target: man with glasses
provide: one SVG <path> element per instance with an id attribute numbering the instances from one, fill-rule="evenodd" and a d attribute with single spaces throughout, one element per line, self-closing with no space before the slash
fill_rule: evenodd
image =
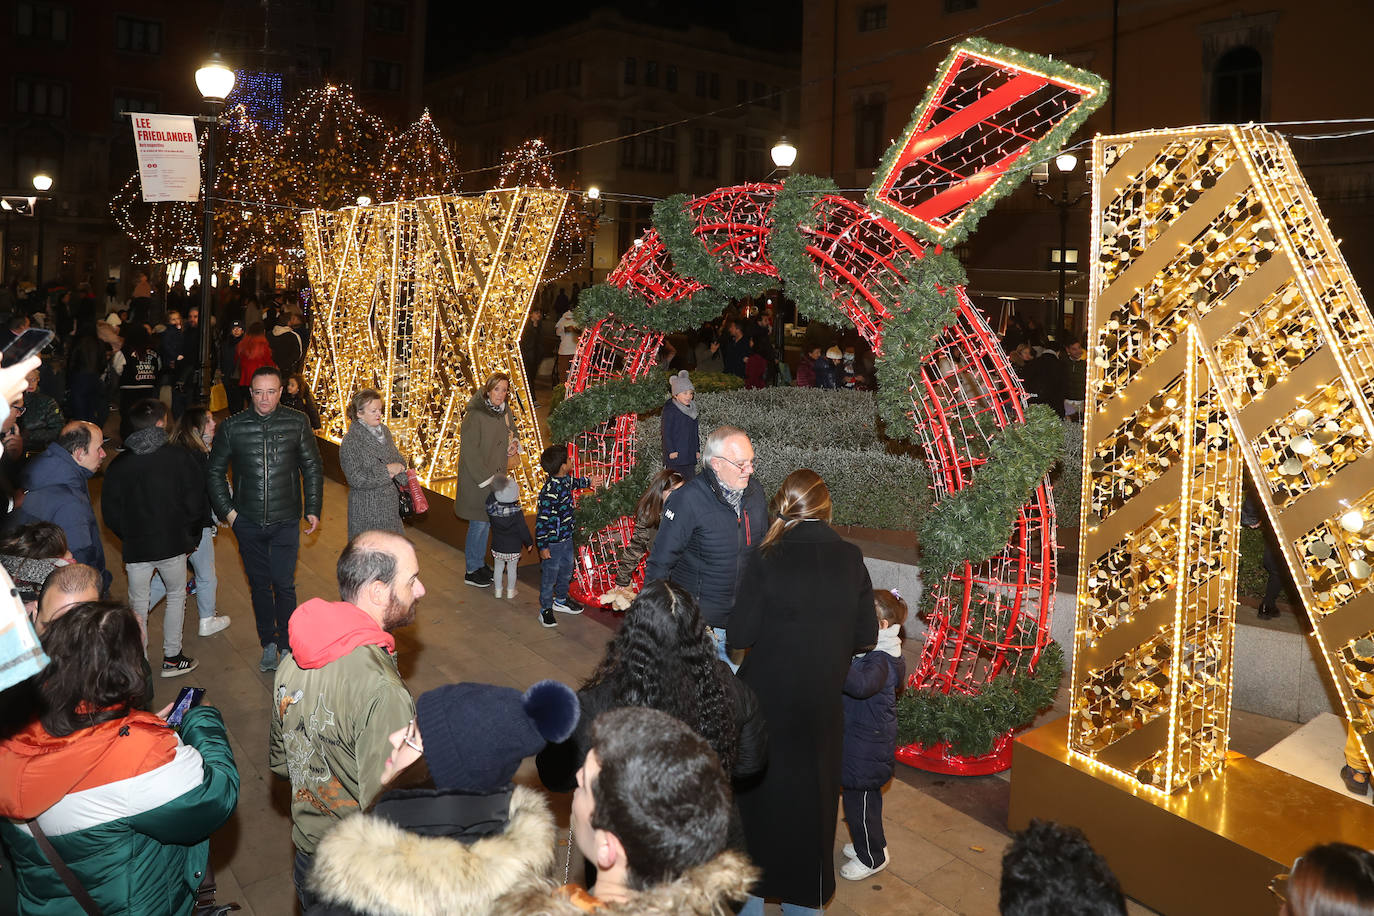
<path id="1" fill-rule="evenodd" d="M 738 428 L 723 425 L 708 435 L 703 450 L 703 473 L 673 492 L 665 503 L 663 518 L 647 562 L 645 580 L 669 579 L 685 588 L 698 601 L 702 614 L 713 630 L 721 657 L 726 659 L 725 634 L 741 571 L 767 530 L 767 505 L 761 485 L 751 479 L 754 469 L 754 450 L 748 436 Z"/>
<path id="2" fill-rule="evenodd" d="M 367 808 L 382 789 L 384 771 L 392 752 L 390 736 L 415 718 L 415 704 L 397 670 L 394 630 L 414 622 L 416 602 L 425 594 L 413 545 L 405 537 L 389 532 L 365 531 L 348 543 L 335 567 L 341 601 L 314 598 L 301 605 L 292 622 L 290 650 L 276 672 L 269 732 L 269 765 L 274 773 L 291 781 L 292 840 L 296 850 L 293 876 L 303 912 L 315 903 L 305 886 L 317 844 L 337 822 Z"/>
<path id="3" fill-rule="evenodd" d="M 263 648 L 260 671 L 275 671 L 280 659 L 279 649 L 287 646 L 287 624 L 296 606 L 294 578 L 300 540 L 300 519 L 304 513 L 307 535 L 317 530 L 321 510 L 323 482 L 321 458 L 308 418 L 302 412 L 279 406 L 284 384 L 278 368 L 267 366 L 254 371 L 250 385 L 252 408 L 235 414 L 220 424 L 209 457 L 209 490 L 213 511 L 233 528 L 249 583 L 260 643 Z M 232 467 L 232 493 L 226 475 Z"/>

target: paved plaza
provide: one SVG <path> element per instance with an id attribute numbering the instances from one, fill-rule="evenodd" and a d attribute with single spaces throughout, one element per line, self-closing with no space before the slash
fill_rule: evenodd
<path id="1" fill-rule="evenodd" d="M 270 773 L 267 765 L 268 713 L 271 675 L 258 672 L 260 654 L 245 580 L 231 533 L 223 529 L 217 545 L 220 612 L 233 617 L 231 628 L 205 640 L 194 636 L 194 602 L 188 602 L 185 652 L 201 662 L 191 676 L 156 681 L 158 707 L 172 700 L 181 686 L 191 683 L 208 688 L 207 700 L 222 709 L 241 778 L 239 809 L 212 840 L 212 858 L 219 877 L 221 901 L 238 900 L 245 916 L 289 916 L 297 911 L 291 880 L 292 853 L 287 784 Z M 412 532 L 427 593 L 420 603 L 415 624 L 397 633 L 400 670 L 414 695 L 449 682 L 478 681 L 523 688 L 542 678 L 556 678 L 576 687 L 594 668 L 612 631 L 594 616 L 559 616 L 559 627 L 545 630 L 536 619 L 538 565 L 532 560 L 520 569 L 520 592 L 515 600 L 495 599 L 490 590 L 464 586 L 462 552 L 422 533 Z M 918 773 L 900 765 L 886 796 L 885 813 L 892 863 L 887 870 L 861 883 L 841 880 L 830 914 L 996 914 L 1000 859 L 1009 841 L 1004 825 L 1008 791 L 1006 776 L 963 779 Z M 346 540 L 346 489 L 327 479 L 321 529 L 303 540 L 297 579 L 299 600 L 320 596 L 336 598 L 334 563 Z M 118 543 L 107 535 L 106 551 L 116 577 L 115 594 L 125 594 Z M 555 809 L 565 842 L 570 796 L 553 795 Z M 150 619 L 150 646 L 160 646 L 161 608 Z M 526 761 L 516 780 L 538 786 L 532 761 Z M 907 664 L 914 667 L 919 644 L 907 643 Z M 835 855 L 847 838 L 841 822 Z M 1263 720 L 1250 730 L 1266 740 Z M 1132 904 L 1133 915 L 1152 912 Z"/>

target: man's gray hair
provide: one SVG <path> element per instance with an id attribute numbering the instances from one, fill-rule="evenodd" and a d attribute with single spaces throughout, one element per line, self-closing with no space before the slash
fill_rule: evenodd
<path id="1" fill-rule="evenodd" d="M 732 426 L 725 425 L 718 427 L 709 434 L 703 447 L 702 456 L 703 464 L 713 458 L 723 457 L 724 445 L 728 439 L 738 436 L 748 439 L 748 435 L 743 430 Z"/>
<path id="2" fill-rule="evenodd" d="M 399 560 L 393 551 L 387 549 L 387 539 L 377 537 L 385 532 L 365 531 L 350 540 L 336 563 L 336 574 L 341 600 L 355 604 L 362 589 L 373 581 L 377 581 L 389 587 L 394 586 Z M 395 535 L 397 541 L 408 541 L 403 536 Z"/>

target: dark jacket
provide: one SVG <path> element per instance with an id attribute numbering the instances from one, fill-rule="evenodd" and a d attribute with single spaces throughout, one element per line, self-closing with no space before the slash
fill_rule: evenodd
<path id="1" fill-rule="evenodd" d="M 695 468 L 700 445 L 699 420 L 695 417 L 688 416 L 678 405 L 674 399 L 670 397 L 665 404 L 662 413 L 661 433 L 663 462 L 666 467 L 681 471 L 686 470 L 685 478 L 693 476 L 690 472 Z M 677 457 L 669 458 L 675 452 Z"/>
<path id="2" fill-rule="evenodd" d="M 100 571 L 102 575 L 102 591 L 109 586 L 110 576 L 106 569 L 102 540 L 91 501 L 87 483 L 93 473 L 77 464 L 70 452 L 55 442 L 29 462 L 22 474 L 22 487 L 28 492 L 15 518 L 19 525 L 41 520 L 54 523 L 63 529 L 70 550 L 76 560 Z"/>
<path id="3" fill-rule="evenodd" d="M 737 793 L 751 858 L 765 873 L 753 894 L 817 908 L 834 893 L 834 850 L 843 748 L 842 692 L 853 655 L 874 645 L 878 634 L 871 582 L 861 551 L 822 521 L 806 521 L 791 528 L 767 553 L 756 552 L 745 569 L 727 635 L 731 647 L 750 648 L 738 676 L 755 690 L 769 728 L 770 759 L 786 765 L 769 766 L 762 779 Z"/>
<path id="4" fill-rule="evenodd" d="M 761 486 L 752 477 L 742 497 L 740 516 L 727 502 L 710 467 L 671 494 L 666 501 L 664 514 L 646 566 L 645 580 L 669 579 L 685 588 L 699 603 L 703 616 L 712 627 L 725 627 L 734 606 L 739 578 L 746 561 L 766 534 L 767 526 L 766 498 Z"/>
<path id="5" fill-rule="evenodd" d="M 724 371 L 742 378 L 745 378 L 745 361 L 751 352 L 747 335 L 735 340 L 729 332 L 722 336 L 719 350 L 721 355 Z"/>
<path id="6" fill-rule="evenodd" d="M 204 483 L 197 462 L 188 451 L 169 444 L 165 430 L 153 427 L 135 432 L 126 439 L 126 449 L 114 459 L 106 470 L 101 492 L 102 514 L 105 524 L 122 542 L 122 556 L 126 564 L 156 561 L 193 552 L 200 541 Z"/>
<path id="7" fill-rule="evenodd" d="M 853 659 L 844 686 L 844 750 L 841 783 L 845 789 L 879 789 L 893 776 L 897 731 L 895 692 L 905 675 L 904 658 L 876 649 Z"/>
<path id="8" fill-rule="evenodd" d="M 260 525 L 297 520 L 304 516 L 320 516 L 322 505 L 323 475 L 319 451 L 307 418 L 297 411 L 279 406 L 264 417 L 251 407 L 228 418 L 220 426 L 214 440 L 209 461 L 209 489 L 212 507 L 219 518 L 226 519 L 231 511 L 238 511 L 245 519 Z M 234 478 L 232 498 L 226 476 L 232 463 Z"/>
<path id="9" fill-rule="evenodd" d="M 285 375 L 300 371 L 304 350 L 302 339 L 292 328 L 280 324 L 269 332 L 268 339 L 274 363 Z"/>
<path id="10" fill-rule="evenodd" d="M 533 539 L 521 506 L 517 503 L 504 503 L 497 501 L 495 493 L 487 495 L 486 506 L 491 528 L 491 549 L 493 553 L 514 554 L 520 553 L 523 547 L 533 545 Z"/>
<path id="11" fill-rule="evenodd" d="M 823 355 L 815 360 L 812 365 L 814 378 L 813 387 L 825 389 L 835 389 L 837 385 L 836 369 L 829 359 Z"/>

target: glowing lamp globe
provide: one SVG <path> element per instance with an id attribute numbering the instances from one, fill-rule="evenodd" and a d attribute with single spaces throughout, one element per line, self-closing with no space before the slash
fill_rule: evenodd
<path id="1" fill-rule="evenodd" d="M 196 85 L 206 101 L 223 102 L 232 91 L 235 83 L 235 73 L 215 54 L 214 56 L 195 72 Z"/>

